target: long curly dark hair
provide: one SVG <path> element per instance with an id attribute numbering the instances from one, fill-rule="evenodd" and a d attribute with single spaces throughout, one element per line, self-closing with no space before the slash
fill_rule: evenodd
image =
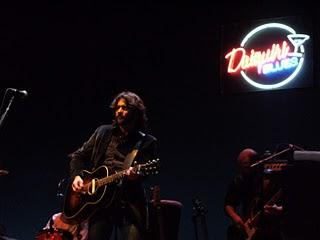
<path id="1" fill-rule="evenodd" d="M 113 99 L 113 100 L 110 105 L 110 107 L 114 114 L 116 109 L 118 101 L 121 99 L 125 100 L 127 104 L 129 109 L 133 112 L 133 117 L 135 120 L 135 127 L 140 130 L 146 128 L 148 119 L 147 120 L 146 112 L 146 108 L 141 98 L 136 94 L 130 91 L 124 91 L 120 93 Z M 116 122 L 114 118 L 113 123 L 115 126 Z"/>

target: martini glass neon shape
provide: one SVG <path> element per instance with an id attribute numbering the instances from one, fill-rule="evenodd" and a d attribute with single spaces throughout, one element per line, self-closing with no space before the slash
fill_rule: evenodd
<path id="1" fill-rule="evenodd" d="M 288 53 L 288 56 L 292 56 L 301 57 L 303 55 L 304 51 L 304 46 L 302 44 L 311 37 L 307 36 L 309 35 L 303 34 L 290 34 L 286 36 L 288 37 L 288 38 L 293 45 L 294 47 L 294 51 L 290 53 Z M 299 46 L 301 52 L 297 53 Z"/>

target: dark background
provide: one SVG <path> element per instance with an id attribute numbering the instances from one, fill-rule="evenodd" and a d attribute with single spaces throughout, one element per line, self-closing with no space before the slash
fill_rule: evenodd
<path id="1" fill-rule="evenodd" d="M 2 97 L 7 87 L 25 89 L 30 93 L 28 98 L 15 100 L 0 132 L 1 167 L 10 171 L 8 176 L 0 178 L 0 223 L 6 227 L 8 235 L 20 239 L 32 239 L 52 215 L 60 210 L 60 201 L 56 196 L 58 182 L 68 174 L 68 162 L 67 155 L 81 145 L 100 124 L 110 123 L 111 115 L 108 106 L 114 95 L 126 88 L 140 95 L 147 105 L 151 131 L 159 139 L 159 154 L 162 161 L 162 173 L 152 180 L 160 185 L 162 198 L 177 200 L 183 204 L 180 229 L 180 239 L 187 240 L 195 239 L 192 221 L 192 198 L 198 196 L 208 208 L 207 219 L 210 239 L 224 239 L 225 230 L 229 222 L 223 211 L 223 199 L 227 185 L 234 172 L 234 161 L 239 151 L 245 147 L 253 147 L 259 152 L 273 149 L 280 143 L 292 143 L 310 150 L 320 150 L 320 142 L 318 138 L 320 132 L 318 106 L 320 98 L 319 89 L 309 89 L 241 94 L 224 96 L 219 94 L 219 66 L 220 26 L 228 22 L 305 14 L 314 22 L 314 37 L 319 38 L 319 11 L 313 5 L 262 1 L 206 4 L 163 4 L 148 2 L 138 4 L 86 3 L 57 1 L 53 3 L 12 1 L 10 6 L 1 6 L 0 15 L 0 88 Z M 314 41 L 314 56 L 318 55 L 317 41 Z M 318 62 L 315 58 L 315 78 L 317 81 Z"/>

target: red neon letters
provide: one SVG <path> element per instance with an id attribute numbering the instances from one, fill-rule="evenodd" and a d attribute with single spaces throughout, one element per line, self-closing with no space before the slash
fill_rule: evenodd
<path id="1" fill-rule="evenodd" d="M 229 60 L 228 69 L 228 73 L 233 73 L 237 72 L 241 70 L 245 70 L 253 67 L 257 67 L 258 74 L 261 74 L 261 70 L 263 65 L 267 63 L 273 62 L 277 60 L 279 61 L 283 59 L 287 58 L 289 51 L 290 53 L 290 48 L 287 42 L 284 40 L 281 47 L 280 44 L 272 44 L 271 50 L 269 47 L 266 51 L 256 51 L 252 48 L 248 56 L 245 49 L 241 47 L 232 49 L 233 50 L 226 54 L 225 58 Z"/>

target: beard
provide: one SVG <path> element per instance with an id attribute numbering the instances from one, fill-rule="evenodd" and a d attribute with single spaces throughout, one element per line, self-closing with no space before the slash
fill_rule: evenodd
<path id="1" fill-rule="evenodd" d="M 116 119 L 116 121 L 119 126 L 124 126 L 132 124 L 132 120 L 133 120 L 131 115 L 130 114 L 125 116 L 122 115 L 116 116 L 115 121 Z"/>
<path id="2" fill-rule="evenodd" d="M 115 117 L 116 124 L 121 127 L 134 127 L 134 129 L 137 125 L 137 117 L 136 115 L 131 113 L 132 114 L 125 115 L 127 116 L 120 115 Z"/>
<path id="3" fill-rule="evenodd" d="M 120 126 L 125 125 L 127 121 L 127 119 L 125 117 L 119 116 L 117 117 L 116 118 L 116 123 Z"/>

